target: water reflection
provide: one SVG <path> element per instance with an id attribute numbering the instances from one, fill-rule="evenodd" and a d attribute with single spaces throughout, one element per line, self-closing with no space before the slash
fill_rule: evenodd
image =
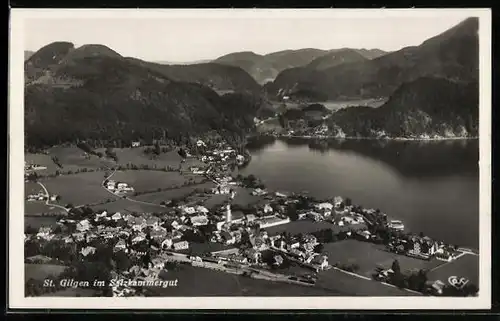
<path id="1" fill-rule="evenodd" d="M 312 150 L 324 153 L 333 150 L 355 153 L 385 163 L 402 175 L 408 177 L 416 177 L 423 178 L 427 177 L 436 178 L 442 176 L 457 175 L 455 174 L 477 176 L 479 172 L 479 140 L 453 140 L 431 141 L 402 141 L 380 140 L 346 140 L 334 139 L 317 141 L 305 138 L 279 138 L 290 147 L 307 146 Z M 254 140 L 251 146 L 252 151 L 263 149 L 273 144 L 274 140 L 267 138 L 262 141 Z"/>

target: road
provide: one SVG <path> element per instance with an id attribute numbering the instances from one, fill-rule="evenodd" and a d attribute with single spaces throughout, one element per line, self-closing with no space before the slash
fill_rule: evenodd
<path id="1" fill-rule="evenodd" d="M 347 271 L 333 266 L 329 265 L 327 269 L 325 270 L 332 269 L 348 275 L 364 280 L 373 282 L 374 280 L 368 277 L 352 272 Z M 294 259 L 288 256 L 287 253 L 276 247 L 271 247 L 271 249 L 275 250 L 287 256 L 289 259 L 302 265 L 309 268 L 314 268 L 313 265 L 302 262 L 296 259 Z M 412 293 L 417 294 L 421 294 L 421 293 L 410 289 L 404 288 L 402 290 Z M 397 288 L 397 286 L 384 282 L 379 282 L 386 286 Z"/>
<path id="2" fill-rule="evenodd" d="M 164 208 L 166 208 L 166 206 L 154 203 L 147 202 L 136 200 L 126 196 L 127 197 L 123 198 L 117 195 L 113 192 L 107 189 L 104 185 L 104 183 L 105 181 L 110 179 L 117 171 L 117 170 L 118 169 L 114 168 L 112 173 L 106 177 L 105 177 L 101 183 L 101 187 L 107 191 L 109 193 L 118 198 L 126 199 L 127 200 L 132 202 L 137 203 L 148 205 L 156 206 Z"/>
<path id="3" fill-rule="evenodd" d="M 50 203 L 50 195 L 47 189 L 41 182 L 37 182 L 38 184 L 39 185 L 44 189 L 46 196 L 47 199 L 45 203 L 47 206 L 54 207 L 62 209 L 67 213 L 69 212 L 69 209 L 66 208 L 57 204 L 54 204 Z"/>

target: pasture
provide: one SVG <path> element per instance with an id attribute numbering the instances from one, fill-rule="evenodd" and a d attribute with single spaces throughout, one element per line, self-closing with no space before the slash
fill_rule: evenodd
<path id="1" fill-rule="evenodd" d="M 396 254 L 384 250 L 380 245 L 376 245 L 371 243 L 354 240 L 345 240 L 343 241 L 324 244 L 323 252 L 327 253 L 329 262 L 332 266 L 336 263 L 341 264 L 356 264 L 360 267 L 356 273 L 370 278 L 378 266 L 386 269 L 391 268 L 393 262 L 397 259 L 399 263 L 402 273 L 416 270 L 433 268 L 443 262 L 436 260 L 427 261 Z"/>
<path id="2" fill-rule="evenodd" d="M 393 287 L 385 285 L 380 282 L 373 280 L 368 280 L 356 277 L 334 269 L 333 269 L 318 272 L 318 279 L 316 283 L 316 287 L 334 290 L 341 292 L 343 296 L 368 296 L 372 297 L 379 296 L 416 296 L 417 294 Z"/>
<path id="3" fill-rule="evenodd" d="M 29 226 L 33 228 L 38 229 L 41 227 L 53 227 L 57 226 L 57 218 L 49 216 L 25 216 L 24 219 L 24 224 L 25 228 Z"/>
<path id="4" fill-rule="evenodd" d="M 445 262 L 441 262 L 445 264 L 443 264 L 430 271 L 428 275 L 429 280 L 440 280 L 446 284 L 449 277 L 454 276 L 460 278 L 464 277 L 477 286 L 479 286 L 479 256 L 469 254 L 465 254 L 456 260 L 449 263 Z"/>
<path id="5" fill-rule="evenodd" d="M 133 164 L 138 166 L 142 165 L 155 166 L 159 168 L 164 168 L 168 166 L 177 169 L 181 163 L 182 157 L 178 154 L 177 150 L 173 150 L 166 153 L 162 153 L 159 155 L 149 155 L 144 153 L 144 149 L 152 146 L 140 146 L 142 147 L 128 148 L 114 148 L 113 150 L 116 154 L 118 158 L 118 164 L 122 165 Z M 201 166 L 204 164 L 196 159 L 188 158 L 184 164 L 182 164 L 182 168 L 186 169 L 190 166 Z M 105 148 L 95 150 L 105 153 Z"/>
<path id="6" fill-rule="evenodd" d="M 159 205 L 141 203 L 132 201 L 125 199 L 119 199 L 116 201 L 99 205 L 91 206 L 92 209 L 96 211 L 105 210 L 111 213 L 120 212 L 124 214 L 131 213 L 160 213 L 168 211 L 166 208 Z"/>
<path id="7" fill-rule="evenodd" d="M 63 272 L 68 266 L 49 264 L 24 264 L 25 272 L 25 280 L 33 279 L 38 280 L 43 280 L 49 278 L 55 278 Z"/>
<path id="8" fill-rule="evenodd" d="M 38 184 L 33 182 L 26 182 L 25 185 L 25 197 L 26 197 L 31 194 L 37 194 L 41 191 L 42 192 L 44 192 L 43 188 Z"/>
<path id="9" fill-rule="evenodd" d="M 203 268 L 182 265 L 175 269 L 168 270 L 169 280 L 178 279 L 178 286 L 165 288 L 159 287 L 149 288 L 152 292 L 151 296 L 246 296 L 324 296 L 341 295 L 340 293 L 313 287 L 297 285 L 279 282 L 270 282 L 266 280 L 255 279 Z"/>
<path id="10" fill-rule="evenodd" d="M 60 176 L 53 178 L 43 180 L 42 182 L 45 186 L 51 195 L 54 194 L 61 196 L 60 204 L 64 205 L 70 203 L 75 206 L 89 204 L 104 201 L 107 199 L 116 199 L 117 197 L 103 188 L 101 184 L 104 179 L 105 172 L 88 172 L 86 173 L 82 173 Z"/>
<path id="11" fill-rule="evenodd" d="M 75 146 L 67 146 L 65 147 L 54 147 L 49 150 L 49 156 L 56 156 L 59 160 L 63 166 L 63 170 L 76 170 L 80 168 L 91 168 L 108 167 L 113 166 L 114 162 L 104 157 L 100 158 L 94 155 L 85 155 L 85 152 L 81 149 Z"/>
<path id="12" fill-rule="evenodd" d="M 316 222 L 308 220 L 302 220 L 298 221 L 293 221 L 289 223 L 284 224 L 270 227 L 265 229 L 269 235 L 274 235 L 279 234 L 286 231 L 288 233 L 293 235 L 301 233 L 306 234 L 314 232 L 328 228 L 333 228 L 334 226 L 333 224 L 326 222 Z"/>
<path id="13" fill-rule="evenodd" d="M 125 171 L 118 171 L 110 178 L 118 182 L 124 182 L 133 187 L 136 192 L 152 192 L 160 188 L 180 187 L 191 179 L 195 182 L 200 182 L 205 178 L 201 176 L 195 176 L 187 177 L 177 172 L 167 172 L 151 170 L 129 170 Z"/>
<path id="14" fill-rule="evenodd" d="M 43 213 L 45 215 L 50 214 L 64 214 L 66 213 L 63 209 L 46 205 L 45 202 L 41 201 L 25 201 L 24 204 L 24 214 L 28 216 L 42 216 Z"/>
<path id="15" fill-rule="evenodd" d="M 148 202 L 152 203 L 159 204 L 163 201 L 166 201 L 174 199 L 183 198 L 189 195 L 198 189 L 201 191 L 207 189 L 214 187 L 214 184 L 211 182 L 207 182 L 205 183 L 182 187 L 165 191 L 150 193 L 133 197 L 133 199 L 140 200 L 138 201 Z"/>
<path id="16" fill-rule="evenodd" d="M 48 175 L 53 174 L 60 168 L 52 161 L 51 156 L 43 154 L 42 154 L 25 153 L 25 161 L 26 163 L 35 164 L 46 167 L 46 169 L 40 170 L 36 170 L 35 172 L 40 175 Z"/>

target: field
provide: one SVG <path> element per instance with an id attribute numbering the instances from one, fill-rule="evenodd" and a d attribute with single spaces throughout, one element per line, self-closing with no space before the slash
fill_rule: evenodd
<path id="1" fill-rule="evenodd" d="M 356 264 L 360 267 L 356 273 L 370 278 L 377 267 L 382 267 L 386 269 L 390 268 L 396 258 L 398 261 L 402 272 L 423 269 L 429 269 L 435 267 L 443 262 L 436 260 L 427 261 L 396 254 L 383 250 L 380 245 L 376 245 L 371 243 L 353 240 L 345 240 L 343 241 L 324 244 L 324 250 L 328 255 L 328 261 L 332 266 L 336 263 L 343 264 Z"/>
<path id="2" fill-rule="evenodd" d="M 90 154 L 88 159 L 87 157 L 86 159 L 84 151 L 79 148 L 75 146 L 73 147 L 54 147 L 49 150 L 49 157 L 56 156 L 64 167 L 60 170 L 66 171 L 70 170 L 74 171 L 80 168 L 91 168 L 110 167 L 114 165 L 114 161 L 104 158 L 100 158 Z"/>
<path id="3" fill-rule="evenodd" d="M 168 172 L 149 170 L 128 170 L 126 171 L 117 171 L 111 178 L 118 182 L 125 182 L 132 186 L 136 192 L 154 191 L 159 188 L 168 188 L 181 185 L 188 181 L 189 178 L 184 176 L 177 172 Z M 201 176 L 192 176 L 193 179 L 198 182 L 202 181 L 204 178 Z"/>
<path id="4" fill-rule="evenodd" d="M 31 216 L 35 216 L 39 215 L 40 216 L 43 214 L 57 214 L 61 213 L 62 214 L 66 213 L 63 209 L 55 207 L 48 206 L 44 203 L 46 202 L 38 201 L 25 201 L 24 204 L 24 211 L 25 215 Z"/>
<path id="5" fill-rule="evenodd" d="M 277 282 L 270 282 L 266 280 L 259 280 L 207 269 L 188 266 L 180 266 L 178 270 L 168 270 L 168 280 L 173 280 L 178 279 L 178 287 L 169 287 L 165 288 L 157 287 L 153 288 L 154 296 L 330 296 L 341 295 L 341 293 L 335 291 L 306 286 L 295 285 Z"/>
<path id="6" fill-rule="evenodd" d="M 26 182 L 25 185 L 25 197 L 26 197 L 30 194 L 36 194 L 41 191 L 44 192 L 43 188 L 38 184 L 33 182 Z"/>
<path id="7" fill-rule="evenodd" d="M 166 208 L 162 207 L 159 205 L 153 205 L 136 202 L 131 201 L 126 199 L 119 199 L 119 200 L 112 202 L 95 206 L 91 206 L 92 209 L 97 210 L 105 210 L 111 213 L 118 212 L 124 213 L 124 214 L 133 212 L 140 213 L 149 213 L 166 212 Z"/>
<path id="8" fill-rule="evenodd" d="M 132 197 L 143 202 L 148 202 L 152 203 L 159 204 L 163 201 L 166 201 L 177 198 L 182 198 L 188 195 L 197 189 L 203 190 L 212 188 L 215 185 L 211 182 L 208 182 L 200 184 L 192 185 L 165 191 L 150 193 Z"/>
<path id="9" fill-rule="evenodd" d="M 112 149 L 115 151 L 118 158 L 118 164 L 125 165 L 129 163 L 134 164 L 139 166 L 142 165 L 154 166 L 155 164 L 158 168 L 169 166 L 177 169 L 181 162 L 182 158 L 178 154 L 176 150 L 171 151 L 167 153 L 161 153 L 160 155 L 153 157 L 144 153 L 145 146 L 134 148 L 118 148 Z M 189 158 L 182 166 L 183 169 L 187 169 L 191 166 L 200 166 L 204 164 L 196 159 Z M 98 149 L 98 151 L 104 153 L 106 149 Z"/>
<path id="10" fill-rule="evenodd" d="M 38 280 L 43 280 L 47 278 L 55 278 L 65 270 L 67 266 L 48 264 L 25 264 L 25 280 L 29 280 L 31 278 Z"/>
<path id="11" fill-rule="evenodd" d="M 251 194 L 252 190 L 241 187 L 235 187 L 234 190 L 236 191 L 236 195 L 233 201 L 232 202 L 233 204 L 243 206 L 247 206 L 253 204 L 264 202 L 264 200 L 263 196 L 255 196 Z"/>
<path id="12" fill-rule="evenodd" d="M 470 280 L 470 282 L 478 286 L 479 284 L 479 256 L 468 254 L 462 256 L 455 261 L 448 263 L 443 262 L 444 264 L 434 269 L 428 273 L 429 280 L 440 280 L 446 284 L 448 279 L 451 275 L 460 278 L 464 277 Z"/>
<path id="13" fill-rule="evenodd" d="M 275 226 L 265 229 L 270 235 L 274 235 L 279 234 L 285 231 L 291 234 L 298 234 L 300 233 L 305 234 L 310 233 L 324 229 L 329 228 L 333 228 L 334 226 L 333 224 L 326 222 L 315 222 L 308 220 L 299 220 L 301 221 L 296 221 L 285 224 Z"/>
<path id="14" fill-rule="evenodd" d="M 368 280 L 356 277 L 334 269 L 329 269 L 331 270 L 321 271 L 318 275 L 318 279 L 315 286 L 327 289 L 334 289 L 341 292 L 345 296 L 414 296 L 419 294 L 417 294 L 390 286 L 385 285 L 375 280 Z"/>
<path id="15" fill-rule="evenodd" d="M 96 156 L 91 155 L 89 159 L 86 158 L 83 151 L 77 147 L 55 147 L 48 150 L 48 155 L 44 154 L 39 154 L 25 153 L 25 161 L 29 163 L 35 163 L 48 168 L 44 170 L 37 170 L 36 172 L 42 175 L 48 175 L 53 174 L 57 171 L 63 172 L 74 171 L 85 168 L 90 169 L 96 169 L 102 167 L 108 167 L 113 166 L 113 161 L 103 158 L 101 159 Z M 52 160 L 52 156 L 56 156 L 63 167 L 59 168 Z"/>
<path id="16" fill-rule="evenodd" d="M 116 197 L 103 188 L 101 184 L 104 178 L 104 172 L 89 172 L 87 173 L 81 173 L 70 175 L 59 176 L 41 181 L 48 190 L 50 194 L 56 194 L 61 196 L 60 204 L 66 204 L 71 203 L 75 206 L 94 203 L 108 199 L 114 199 Z"/>
<path id="17" fill-rule="evenodd" d="M 24 226 L 26 227 L 30 226 L 37 229 L 43 226 L 44 227 L 55 227 L 57 224 L 57 219 L 53 217 L 40 217 L 42 216 L 37 217 L 29 216 L 25 216 L 24 219 Z"/>

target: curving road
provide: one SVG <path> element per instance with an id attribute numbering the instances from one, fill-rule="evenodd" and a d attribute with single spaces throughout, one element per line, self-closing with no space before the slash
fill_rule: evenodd
<path id="1" fill-rule="evenodd" d="M 54 207 L 62 209 L 67 213 L 69 212 L 69 209 L 66 208 L 57 204 L 50 203 L 50 195 L 47 189 L 41 182 L 37 182 L 37 184 L 41 186 L 44 189 L 46 196 L 47 199 L 45 203 L 47 206 Z"/>

